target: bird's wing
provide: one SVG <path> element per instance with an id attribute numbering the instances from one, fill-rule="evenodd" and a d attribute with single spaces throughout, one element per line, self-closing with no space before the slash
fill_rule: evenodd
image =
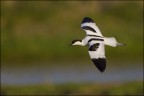
<path id="1" fill-rule="evenodd" d="M 99 70 L 99 71 L 104 72 L 106 68 L 106 61 L 104 48 L 104 44 L 99 42 L 100 43 L 94 43 L 90 45 L 89 46 L 89 51 L 88 51 L 91 58 L 93 62 Z"/>
<path id="2" fill-rule="evenodd" d="M 102 36 L 102 35 L 99 29 L 96 25 L 94 21 L 90 18 L 88 17 L 86 17 L 82 20 L 81 27 L 84 31 L 85 30 L 87 35 L 93 35 Z"/>

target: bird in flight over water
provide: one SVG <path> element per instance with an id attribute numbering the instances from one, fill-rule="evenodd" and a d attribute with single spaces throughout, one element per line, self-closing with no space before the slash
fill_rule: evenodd
<path id="1" fill-rule="evenodd" d="M 96 66 L 100 72 L 104 72 L 106 68 L 106 59 L 105 54 L 104 45 L 108 45 L 114 47 L 118 46 L 122 46 L 126 44 L 118 43 L 114 37 L 104 37 L 101 33 L 99 29 L 96 25 L 94 21 L 91 18 L 87 17 L 86 17 L 82 20 L 81 27 L 86 33 L 86 37 L 84 39 L 80 40 L 81 39 L 77 40 L 73 40 L 72 43 L 72 45 L 77 45 L 84 46 L 88 45 L 88 52 L 90 56 L 91 59 Z"/>

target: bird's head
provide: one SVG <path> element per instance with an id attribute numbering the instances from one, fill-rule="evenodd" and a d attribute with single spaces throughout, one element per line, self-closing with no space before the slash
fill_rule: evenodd
<path id="1" fill-rule="evenodd" d="M 82 45 L 82 40 L 73 40 L 71 45 Z"/>

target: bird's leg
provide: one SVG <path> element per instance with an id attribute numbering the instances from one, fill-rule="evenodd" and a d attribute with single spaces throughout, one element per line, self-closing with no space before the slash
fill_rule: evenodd
<path id="1" fill-rule="evenodd" d="M 125 46 L 127 44 L 121 43 L 117 43 L 117 46 Z"/>

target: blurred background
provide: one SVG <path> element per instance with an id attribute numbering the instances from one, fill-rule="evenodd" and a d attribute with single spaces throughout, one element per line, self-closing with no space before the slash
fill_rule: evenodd
<path id="1" fill-rule="evenodd" d="M 143 95 L 143 1 L 1 1 L 1 90 L 1 94 L 6 95 L 57 95 L 70 95 L 74 94 L 87 95 Z M 115 37 L 119 42 L 128 44 L 127 46 L 117 47 L 115 48 L 107 46 L 106 47 L 107 67 L 105 73 L 100 73 L 91 60 L 87 51 L 87 47 L 76 46 L 71 47 L 67 46 L 72 43 L 70 42 L 75 39 L 81 39 L 85 37 L 85 32 L 81 29 L 80 25 L 82 20 L 85 16 L 90 17 L 94 20 L 104 36 L 109 37 Z"/>

